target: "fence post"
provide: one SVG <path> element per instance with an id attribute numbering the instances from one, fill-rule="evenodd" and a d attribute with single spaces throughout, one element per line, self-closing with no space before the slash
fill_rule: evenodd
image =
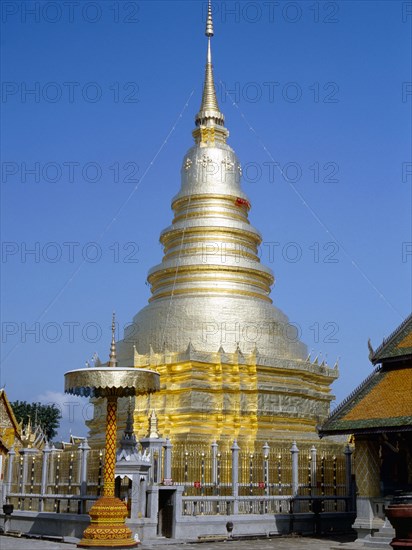
<path id="1" fill-rule="evenodd" d="M 234 497 L 233 508 L 233 514 L 238 514 L 238 478 L 239 456 L 239 452 L 240 448 L 235 439 L 231 448 L 232 454 L 232 496 Z"/>
<path id="2" fill-rule="evenodd" d="M 81 442 L 79 447 L 80 453 L 80 496 L 84 498 L 87 494 L 87 481 L 88 459 L 89 453 L 91 448 L 88 444 L 87 438 Z M 86 500 L 82 498 L 79 509 L 80 513 L 85 514 L 86 512 Z"/>
<path id="3" fill-rule="evenodd" d="M 265 495 L 269 495 L 270 492 L 269 487 L 269 454 L 270 448 L 267 442 L 266 441 L 262 448 L 263 452 L 263 470 L 265 490 Z M 268 511 L 268 502 L 269 501 L 265 500 L 264 511 L 266 514 Z"/>
<path id="4" fill-rule="evenodd" d="M 351 511 L 353 508 L 353 498 L 352 475 L 352 455 L 353 451 L 348 443 L 345 448 L 344 455 L 345 453 L 345 474 L 346 496 L 351 498 L 347 503 L 347 508 L 346 506 L 347 511 Z"/>
<path id="5" fill-rule="evenodd" d="M 164 448 L 164 452 L 163 475 L 163 481 L 164 479 L 168 480 L 172 479 L 172 444 L 168 438 L 167 437 L 163 446 Z"/>
<path id="6" fill-rule="evenodd" d="M 44 511 L 44 507 L 45 499 L 47 493 L 48 471 L 49 454 L 52 452 L 48 442 L 47 441 L 43 450 L 42 459 L 41 483 L 40 494 L 41 492 L 41 497 L 39 501 L 39 510 L 40 512 Z"/>
<path id="7" fill-rule="evenodd" d="M 265 493 L 268 494 L 269 492 L 269 454 L 270 448 L 267 442 L 263 445 L 262 449 L 263 453 L 263 472 L 265 487 Z"/>
<path id="8" fill-rule="evenodd" d="M 28 492 L 26 486 L 28 486 L 30 481 L 29 474 L 30 474 L 29 469 L 29 457 L 33 457 L 31 456 L 36 455 L 40 452 L 37 448 L 28 447 L 30 448 L 21 448 L 20 453 L 23 457 L 23 462 L 22 485 L 22 492 L 24 493 Z"/>
<path id="9" fill-rule="evenodd" d="M 316 495 L 317 481 L 317 450 L 315 446 L 313 445 L 310 450 L 311 460 L 311 489 L 313 490 L 313 494 Z"/>
<path id="10" fill-rule="evenodd" d="M 298 458 L 299 450 L 297 446 L 296 441 L 293 441 L 291 449 L 290 449 L 292 461 L 292 481 L 291 486 L 292 492 L 292 496 L 297 496 L 298 492 L 299 485 L 299 481 Z"/>
<path id="11" fill-rule="evenodd" d="M 217 453 L 218 445 L 215 440 L 211 445 L 212 457 L 212 483 L 215 490 L 217 483 Z"/>
<path id="12" fill-rule="evenodd" d="M 28 448 L 23 448 L 20 450 L 20 454 L 22 457 L 22 472 L 21 481 L 22 493 L 26 493 L 26 487 L 28 475 L 28 460 L 29 454 L 30 452 Z"/>
<path id="13" fill-rule="evenodd" d="M 8 495 L 11 491 L 12 483 L 13 465 L 16 453 L 13 446 L 8 453 L 7 479 L 6 483 L 4 487 L 4 495 L 3 500 L 6 504 L 6 499 Z"/>

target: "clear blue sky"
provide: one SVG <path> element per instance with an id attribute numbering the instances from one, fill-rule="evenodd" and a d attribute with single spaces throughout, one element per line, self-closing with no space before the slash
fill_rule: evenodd
<path id="1" fill-rule="evenodd" d="M 181 162 L 192 141 L 191 133 L 201 96 L 206 46 L 204 34 L 205 2 L 102 1 L 77 3 L 4 1 L 2 11 L 2 354 L 1 381 L 10 399 L 57 401 L 65 414 L 61 436 L 81 431 L 81 406 L 72 407 L 74 418 L 68 417 L 70 397 L 62 396 L 64 371 L 82 367 L 96 350 L 104 361 L 109 353 L 111 312 L 115 309 L 120 329 L 148 302 L 149 290 L 145 283 L 148 269 L 162 259 L 159 232 L 171 222 L 170 201 L 179 188 Z M 272 299 L 300 329 L 302 338 L 314 355 L 322 353 L 331 365 L 340 356 L 340 377 L 333 387 L 339 403 L 370 371 L 367 338 L 375 347 L 411 312 L 411 107 L 412 103 L 411 44 L 412 3 L 408 2 L 279 2 L 215 2 L 213 54 L 219 101 L 231 134 L 229 140 L 244 166 L 244 189 L 252 201 L 251 222 L 263 233 L 262 261 L 271 267 L 276 277 Z"/>

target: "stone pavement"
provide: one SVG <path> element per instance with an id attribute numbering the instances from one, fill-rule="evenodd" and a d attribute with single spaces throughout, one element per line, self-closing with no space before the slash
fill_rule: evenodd
<path id="1" fill-rule="evenodd" d="M 139 550 L 163 550 L 163 548 L 169 548 L 172 550 L 332 550 L 340 547 L 344 549 L 346 545 L 340 546 L 341 542 L 345 542 L 351 539 L 337 537 L 333 539 L 287 536 L 283 537 L 275 537 L 270 539 L 240 540 L 235 540 L 223 542 L 215 542 L 211 541 L 201 542 L 175 542 L 171 539 L 159 539 L 151 541 L 144 541 L 139 546 Z M 0 535 L 0 550 L 74 550 L 77 546 L 72 543 L 66 543 L 20 537 L 13 537 Z"/>

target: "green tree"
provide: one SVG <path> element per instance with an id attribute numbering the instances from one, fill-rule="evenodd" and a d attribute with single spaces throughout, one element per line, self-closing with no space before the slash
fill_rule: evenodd
<path id="1" fill-rule="evenodd" d="M 58 407 L 54 404 L 44 405 L 39 402 L 35 403 L 31 403 L 17 400 L 11 403 L 12 408 L 18 422 L 23 421 L 23 425 L 26 425 L 30 419 L 32 426 L 39 425 L 49 441 L 55 437 L 60 423 L 61 413 Z"/>

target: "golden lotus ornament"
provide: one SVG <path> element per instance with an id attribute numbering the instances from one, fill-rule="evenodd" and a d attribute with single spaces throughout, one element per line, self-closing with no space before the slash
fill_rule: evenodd
<path id="1" fill-rule="evenodd" d="M 134 540 L 131 530 L 126 526 L 125 521 L 128 512 L 125 503 L 115 496 L 115 473 L 116 451 L 117 417 L 117 401 L 119 397 L 133 396 L 151 393 L 160 389 L 159 374 L 149 369 L 131 368 L 122 368 L 115 366 L 103 366 L 96 368 L 87 368 L 65 372 L 65 393 L 87 397 L 106 397 L 107 403 L 105 453 L 104 482 L 103 496 L 99 498 L 89 511 L 91 522 L 84 532 L 83 537 L 77 546 L 81 548 L 133 548 L 139 544 Z"/>

